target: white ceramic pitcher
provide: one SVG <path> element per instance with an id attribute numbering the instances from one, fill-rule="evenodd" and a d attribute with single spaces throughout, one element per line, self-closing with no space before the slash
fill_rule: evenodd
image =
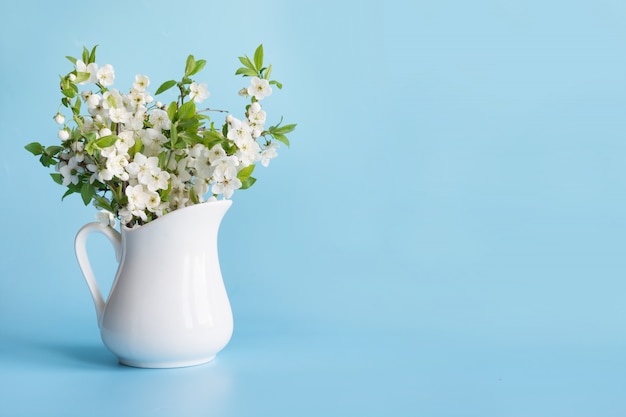
<path id="1" fill-rule="evenodd" d="M 191 206 L 174 211 L 145 225 L 131 229 L 121 226 L 121 234 L 112 228 L 98 223 L 87 224 L 78 232 L 75 242 L 76 256 L 93 298 L 102 339 L 107 348 L 117 355 L 122 364 L 138 367 L 157 368 L 184 367 L 208 362 L 227 345 L 232 335 L 233 323 L 232 313 L 219 266 L 217 243 L 218 230 L 223 217 L 232 204 L 231 200 L 220 200 Z M 85 244 L 88 236 L 96 232 L 104 234 L 113 245 L 119 265 L 108 299 L 105 304 L 88 258 Z"/>

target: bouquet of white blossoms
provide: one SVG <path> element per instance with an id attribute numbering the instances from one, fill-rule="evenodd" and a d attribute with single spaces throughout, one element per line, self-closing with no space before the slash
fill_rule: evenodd
<path id="1" fill-rule="evenodd" d="M 148 90 L 151 80 L 145 75 L 137 75 L 130 91 L 126 95 L 112 87 L 115 79 L 114 68 L 108 64 L 99 67 L 96 63 L 96 47 L 90 50 L 83 48 L 82 59 L 67 57 L 74 66 L 73 70 L 61 78 L 60 86 L 62 94 L 61 105 L 54 119 L 61 127 L 58 133 L 60 145 L 44 146 L 37 142 L 29 143 L 25 148 L 39 158 L 45 167 L 55 166 L 56 172 L 51 174 L 54 181 L 68 189 L 62 197 L 78 192 L 86 206 L 91 202 L 100 210 L 97 216 L 103 223 L 115 226 L 116 217 L 128 227 L 145 224 L 174 210 L 218 198 L 230 198 L 235 190 L 248 188 L 254 184 L 253 171 L 257 162 L 266 167 L 277 154 L 278 142 L 289 145 L 286 134 L 294 130 L 295 124 L 282 125 L 282 119 L 277 125 L 266 127 L 266 113 L 259 102 L 272 94 L 272 85 L 282 89 L 281 83 L 270 79 L 272 66 L 263 67 L 263 48 L 260 44 L 251 59 L 247 56 L 239 57 L 242 66 L 234 74 L 250 78 L 250 84 L 239 91 L 239 95 L 250 98 L 245 108 L 245 117 L 240 119 L 228 114 L 219 129 L 206 113 L 213 111 L 223 113 L 228 112 L 208 108 L 198 109 L 197 105 L 209 97 L 206 83 L 196 83 L 191 77 L 205 67 L 206 60 L 196 60 L 192 54 L 188 56 L 182 81 L 170 80 L 162 83 L 154 95 L 158 95 L 176 86 L 179 92 L 177 99 L 166 105 L 154 99 Z M 68 122 L 61 110 L 62 106 L 72 112 Z M 86 107 L 87 113 L 80 113 Z"/>

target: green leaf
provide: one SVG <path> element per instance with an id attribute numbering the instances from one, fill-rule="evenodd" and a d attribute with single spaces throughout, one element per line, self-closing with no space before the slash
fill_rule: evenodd
<path id="1" fill-rule="evenodd" d="M 171 144 L 172 148 L 175 148 L 176 144 L 178 141 L 178 137 L 177 122 L 173 122 L 175 123 L 171 123 L 170 133 L 171 137 Z"/>
<path id="2" fill-rule="evenodd" d="M 253 76 L 257 76 L 257 72 L 254 70 L 248 68 L 242 67 L 240 67 L 235 73 L 235 75 Z"/>
<path id="3" fill-rule="evenodd" d="M 51 173 L 50 175 L 55 183 L 62 185 L 63 179 L 61 174 L 57 173 Z"/>
<path id="4" fill-rule="evenodd" d="M 272 65 L 269 65 L 265 73 L 263 78 L 267 80 L 267 78 L 268 80 L 272 71 Z"/>
<path id="5" fill-rule="evenodd" d="M 275 133 L 284 134 L 292 132 L 296 128 L 297 124 L 288 124 L 290 125 L 285 125 L 280 127 L 272 128 L 271 128 L 270 132 Z"/>
<path id="6" fill-rule="evenodd" d="M 197 132 L 200 127 L 200 124 L 197 117 L 192 117 L 184 120 L 180 120 L 178 125 L 181 130 L 183 130 L 187 131 L 191 133 Z"/>
<path id="7" fill-rule="evenodd" d="M 62 199 L 63 200 L 68 196 L 78 191 L 76 190 L 71 188 L 67 188 L 69 189 L 63 194 Z"/>
<path id="8" fill-rule="evenodd" d="M 95 190 L 93 186 L 93 185 L 88 182 L 87 182 L 82 185 L 82 186 L 80 191 L 82 199 L 85 205 L 88 205 L 95 194 Z"/>
<path id="9" fill-rule="evenodd" d="M 243 190 L 250 188 L 256 181 L 256 178 L 252 177 L 249 177 L 242 181 L 242 187 L 241 185 L 240 189 Z"/>
<path id="10" fill-rule="evenodd" d="M 195 59 L 193 55 L 189 55 L 186 62 L 185 73 L 185 77 L 192 75 L 192 73 L 195 67 Z"/>
<path id="11" fill-rule="evenodd" d="M 25 149 L 32 153 L 34 155 L 41 155 L 44 151 L 44 146 L 37 142 L 33 142 L 25 146 Z"/>
<path id="12" fill-rule="evenodd" d="M 254 54 L 254 63 L 257 69 L 261 69 L 263 65 L 263 54 L 264 56 L 263 48 L 262 44 L 257 47 L 257 48 Z"/>
<path id="13" fill-rule="evenodd" d="M 80 193 L 81 189 L 81 185 L 79 184 L 75 184 L 71 183 L 68 185 L 68 189 L 62 197 L 62 200 L 67 196 L 74 193 Z"/>
<path id="14" fill-rule="evenodd" d="M 283 143 L 288 146 L 290 145 L 288 138 L 284 135 L 279 133 L 273 133 L 272 136 L 277 140 Z"/>
<path id="15" fill-rule="evenodd" d="M 72 84 L 72 83 L 69 79 L 69 77 L 63 77 L 61 81 L 60 86 L 63 94 L 67 97 L 71 98 L 75 97 L 77 90 L 76 86 Z"/>
<path id="16" fill-rule="evenodd" d="M 60 146 L 50 146 L 45 149 L 45 153 L 50 156 L 52 156 L 56 155 L 64 149 L 64 147 Z"/>
<path id="17" fill-rule="evenodd" d="M 82 100 L 77 100 L 76 99 L 75 104 L 72 108 L 72 110 L 74 115 L 74 119 L 81 125 L 82 125 L 82 121 L 80 122 L 78 121 L 78 117 L 75 117 L 80 114 L 80 111 Z"/>
<path id="18" fill-rule="evenodd" d="M 278 87 L 276 88 L 282 89 L 283 86 L 282 83 L 281 83 L 277 81 L 273 80 L 268 83 L 270 84 L 275 85 Z"/>
<path id="19" fill-rule="evenodd" d="M 111 212 L 113 212 L 114 211 L 110 201 L 102 196 L 94 195 L 93 197 L 96 202 L 96 207 L 107 210 Z"/>
<path id="20" fill-rule="evenodd" d="M 255 165 L 249 165 L 238 172 L 237 177 L 242 183 L 242 185 L 241 189 L 246 189 L 253 185 L 256 180 L 255 178 L 251 177 L 252 172 L 254 171 Z"/>
<path id="21" fill-rule="evenodd" d="M 206 60 L 197 60 L 195 63 L 195 65 L 191 73 L 187 75 L 193 75 L 199 72 L 204 68 L 206 64 Z"/>
<path id="22" fill-rule="evenodd" d="M 66 60 L 67 58 L 73 65 L 77 65 L 76 64 L 77 59 L 73 57 L 69 56 L 66 56 Z"/>
<path id="23" fill-rule="evenodd" d="M 256 75 L 257 71 L 257 69 L 247 56 L 243 56 L 245 57 L 239 57 L 240 62 L 246 67 L 254 71 Z"/>
<path id="24" fill-rule="evenodd" d="M 248 178 L 252 173 L 254 171 L 255 165 L 248 165 L 250 166 L 245 167 L 238 172 L 237 174 L 237 178 L 241 180 L 242 182 Z"/>
<path id="25" fill-rule="evenodd" d="M 82 61 L 86 64 L 89 63 L 89 50 L 85 47 L 83 47 L 82 57 Z"/>
<path id="26" fill-rule="evenodd" d="M 120 138 L 116 135 L 108 135 L 97 139 L 94 144 L 99 148 L 103 149 L 113 145 L 115 144 L 115 142 Z"/>
<path id="27" fill-rule="evenodd" d="M 173 102 L 171 102 L 167 109 L 168 116 L 170 120 L 173 120 L 176 114 L 177 110 L 177 104 L 174 100 Z"/>
<path id="28" fill-rule="evenodd" d="M 166 164 L 168 156 L 168 152 L 166 151 L 162 151 L 158 156 L 158 165 L 161 169 L 165 169 Z"/>
<path id="29" fill-rule="evenodd" d="M 171 80 L 164 82 L 157 90 L 154 95 L 157 95 L 167 90 L 176 85 L 177 82 L 175 80 Z"/>
<path id="30" fill-rule="evenodd" d="M 171 193 L 172 187 L 172 181 L 168 182 L 168 188 L 160 193 L 161 201 L 168 202 L 169 200 L 169 194 Z"/>
<path id="31" fill-rule="evenodd" d="M 188 119 L 194 116 L 196 112 L 196 106 L 194 102 L 193 101 L 189 101 L 185 103 L 179 108 L 177 113 L 180 120 Z"/>
<path id="32" fill-rule="evenodd" d="M 214 130 L 206 130 L 201 133 L 205 141 L 211 141 L 209 142 L 215 141 L 216 143 L 224 140 L 224 137 L 218 132 Z"/>
<path id="33" fill-rule="evenodd" d="M 53 158 L 49 156 L 44 153 L 44 154 L 41 155 L 40 160 L 39 158 L 41 164 L 46 167 L 53 166 L 51 165 L 56 165 L 57 161 Z"/>
<path id="34" fill-rule="evenodd" d="M 90 73 L 86 72 L 76 72 L 76 78 L 73 82 L 76 84 L 80 83 L 81 82 L 89 80 L 90 76 Z"/>
<path id="35" fill-rule="evenodd" d="M 89 54 L 89 59 L 88 63 L 94 63 L 96 60 L 96 50 L 98 45 L 95 45 L 92 49 L 90 55 Z"/>
<path id="36" fill-rule="evenodd" d="M 96 140 L 96 133 L 94 132 L 88 132 L 84 134 L 85 139 L 89 142 L 92 142 Z"/>

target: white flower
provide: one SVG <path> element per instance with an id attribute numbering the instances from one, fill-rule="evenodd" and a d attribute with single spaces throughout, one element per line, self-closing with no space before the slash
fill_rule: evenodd
<path id="1" fill-rule="evenodd" d="M 131 211 L 126 207 L 122 207 L 119 211 L 119 215 L 120 217 L 121 223 L 126 224 L 130 223 L 133 219 L 133 215 Z"/>
<path id="2" fill-rule="evenodd" d="M 87 104 L 89 108 L 90 109 L 94 109 L 101 104 L 102 97 L 100 95 L 91 93 L 92 92 L 88 92 L 88 94 L 82 94 L 83 99 Z"/>
<path id="3" fill-rule="evenodd" d="M 231 179 L 236 178 L 237 172 L 237 167 L 239 166 L 239 162 L 238 158 L 234 155 L 218 159 L 214 165 L 214 170 L 213 174 L 214 178 L 218 181 L 225 179 Z"/>
<path id="4" fill-rule="evenodd" d="M 98 81 L 97 75 L 98 67 L 96 63 L 91 63 L 87 65 L 81 60 L 76 60 L 76 70 L 79 72 L 89 73 L 90 77 L 89 79 L 78 84 L 92 83 L 93 84 Z"/>
<path id="5" fill-rule="evenodd" d="M 259 144 L 254 140 L 249 138 L 249 140 L 241 142 L 238 147 L 239 149 L 236 154 L 240 162 L 240 165 L 244 167 L 251 165 L 259 159 L 259 154 L 261 150 Z"/>
<path id="6" fill-rule="evenodd" d="M 249 124 L 252 129 L 252 137 L 255 138 L 259 137 L 262 133 L 264 129 L 264 125 L 266 121 L 266 112 L 262 110 L 260 104 L 257 102 L 253 102 L 248 111 L 248 118 Z"/>
<path id="7" fill-rule="evenodd" d="M 143 178 L 145 181 L 144 183 L 147 187 L 149 191 L 154 192 L 160 189 L 165 190 L 168 188 L 168 181 L 171 175 L 166 171 L 161 170 L 158 168 L 154 168 L 150 170 L 149 175 L 144 176 Z"/>
<path id="8" fill-rule="evenodd" d="M 106 165 L 106 169 L 121 180 L 125 181 L 129 179 L 129 175 L 124 169 L 128 164 L 127 155 L 123 154 L 115 154 L 107 159 Z"/>
<path id="9" fill-rule="evenodd" d="M 124 128 L 137 132 L 141 132 L 143 128 L 144 124 L 145 116 L 145 112 L 143 109 L 137 111 L 131 115 L 128 121 L 124 123 Z"/>
<path id="10" fill-rule="evenodd" d="M 248 115 L 260 112 L 262 108 L 259 102 L 253 102 L 250 106 L 248 110 Z"/>
<path id="11" fill-rule="evenodd" d="M 208 149 L 202 144 L 197 144 L 187 151 L 189 157 L 193 159 L 208 157 Z"/>
<path id="12" fill-rule="evenodd" d="M 162 144 L 168 140 L 163 134 L 156 130 L 152 128 L 147 128 L 136 131 L 138 135 L 141 140 L 143 147 L 143 151 L 142 153 L 146 156 L 156 156 L 160 154 L 162 150 Z"/>
<path id="13" fill-rule="evenodd" d="M 134 136 L 134 132 L 126 130 L 119 133 L 118 138 L 114 145 L 116 149 L 118 154 L 126 154 L 131 147 L 134 146 L 135 142 Z"/>
<path id="14" fill-rule="evenodd" d="M 85 161 L 84 160 L 85 154 L 83 153 L 84 149 L 84 143 L 82 142 L 75 142 L 70 145 L 70 147 L 74 153 L 74 157 L 78 163 Z"/>
<path id="15" fill-rule="evenodd" d="M 105 169 L 98 171 L 97 176 L 99 181 L 102 182 L 110 181 L 113 177 L 113 172 L 105 168 Z"/>
<path id="16" fill-rule="evenodd" d="M 139 74 L 135 76 L 135 81 L 133 84 L 133 89 L 139 92 L 144 92 L 149 85 L 150 83 L 149 77 L 145 75 L 139 75 Z"/>
<path id="17" fill-rule="evenodd" d="M 60 140 L 65 141 L 69 139 L 70 135 L 69 131 L 66 129 L 60 129 L 57 135 Z"/>
<path id="18" fill-rule="evenodd" d="M 147 197 L 146 204 L 146 209 L 153 213 L 159 211 L 161 203 L 161 201 L 160 197 L 158 193 L 154 191 L 150 191 L 145 193 Z"/>
<path id="19" fill-rule="evenodd" d="M 186 157 L 177 162 L 174 160 L 169 163 L 174 166 L 168 167 L 172 173 L 170 176 L 170 181 L 172 184 L 172 188 L 174 188 L 176 184 L 185 182 L 191 180 L 192 176 L 189 167 L 190 158 Z"/>
<path id="20" fill-rule="evenodd" d="M 134 155 L 133 161 L 126 166 L 126 170 L 133 178 L 137 178 L 140 183 L 146 184 L 151 174 L 152 170 L 159 170 L 158 165 L 158 158 L 154 156 L 148 157 L 139 152 Z"/>
<path id="21" fill-rule="evenodd" d="M 252 96 L 254 96 L 256 100 L 261 100 L 265 97 L 271 95 L 272 89 L 270 85 L 268 80 L 262 79 L 258 77 L 252 77 L 250 86 L 247 89 L 247 93 Z"/>
<path id="22" fill-rule="evenodd" d="M 133 211 L 138 210 L 145 210 L 146 206 L 149 199 L 149 195 L 145 191 L 141 183 L 134 186 L 130 185 L 126 187 L 125 193 L 128 198 L 128 206 L 129 210 Z"/>
<path id="23" fill-rule="evenodd" d="M 97 81 L 105 87 L 113 85 L 115 77 L 114 68 L 110 64 L 106 64 L 97 70 Z"/>
<path id="24" fill-rule="evenodd" d="M 60 125 L 64 124 L 65 120 L 65 116 L 59 112 L 54 116 L 54 118 L 55 122 Z"/>
<path id="25" fill-rule="evenodd" d="M 203 156 L 190 161 L 190 165 L 195 169 L 195 177 L 202 179 L 209 179 L 213 176 L 214 168 L 211 163 L 207 156 Z"/>
<path id="26" fill-rule="evenodd" d="M 247 121 L 242 121 L 233 117 L 232 117 L 229 122 L 230 127 L 227 134 L 227 138 L 233 140 L 239 147 L 242 142 L 252 139 L 251 129 Z"/>
<path id="27" fill-rule="evenodd" d="M 79 182 L 78 174 L 82 173 L 84 172 L 84 168 L 78 165 L 78 161 L 72 156 L 67 163 L 67 164 L 60 167 L 59 171 L 63 178 L 62 186 L 67 186 L 71 183 L 75 185 Z"/>
<path id="28" fill-rule="evenodd" d="M 208 158 L 211 164 L 215 163 L 215 161 L 216 161 L 225 157 L 226 157 L 226 153 L 220 144 L 216 144 L 210 149 L 208 154 Z"/>
<path id="29" fill-rule="evenodd" d="M 171 122 L 168 116 L 167 112 L 159 109 L 154 109 L 151 113 L 149 117 L 149 122 L 153 125 L 154 129 L 163 130 L 169 130 L 171 126 Z"/>
<path id="30" fill-rule="evenodd" d="M 128 112 L 125 108 L 121 107 L 119 108 L 113 108 L 109 109 L 109 117 L 112 122 L 119 123 L 127 123 L 132 115 L 132 113 Z"/>
<path id="31" fill-rule="evenodd" d="M 194 100 L 197 104 L 208 98 L 210 94 L 207 89 L 207 84 L 205 83 L 197 84 L 196 82 L 192 82 L 189 87 L 190 91 L 190 98 Z"/>
<path id="32" fill-rule="evenodd" d="M 98 137 L 103 137 L 112 135 L 112 131 L 108 128 L 106 127 L 102 127 L 98 132 Z"/>
<path id="33" fill-rule="evenodd" d="M 88 112 L 97 120 L 98 117 L 103 118 L 108 116 L 108 111 L 104 106 L 104 102 L 101 96 L 97 94 L 91 94 L 86 100 L 88 107 Z"/>
<path id="34" fill-rule="evenodd" d="M 127 96 L 127 98 L 131 108 L 136 110 L 141 108 L 141 107 L 145 105 L 146 101 L 146 95 L 143 93 L 137 90 L 132 90 Z"/>
<path id="35" fill-rule="evenodd" d="M 231 197 L 236 189 L 239 189 L 242 185 L 241 181 L 236 177 L 230 179 L 224 178 L 217 182 L 213 185 L 212 190 L 213 194 L 221 194 L 227 199 Z"/>
<path id="36" fill-rule="evenodd" d="M 266 168 L 269 164 L 271 159 L 275 158 L 278 154 L 276 150 L 279 146 L 277 143 L 273 142 L 263 150 L 260 155 L 261 163 Z"/>
<path id="37" fill-rule="evenodd" d="M 116 225 L 116 220 L 114 214 L 106 210 L 103 209 L 96 213 L 95 217 L 99 220 L 101 225 L 106 226 L 115 227 Z"/>
<path id="38" fill-rule="evenodd" d="M 208 192 L 209 188 L 209 179 L 205 178 L 201 178 L 203 179 L 198 179 L 194 182 L 193 187 L 193 189 L 200 202 L 204 202 L 204 195 Z"/>
<path id="39" fill-rule="evenodd" d="M 116 89 L 112 89 L 102 94 L 102 106 L 106 109 L 125 107 L 124 98 L 120 92 Z"/>

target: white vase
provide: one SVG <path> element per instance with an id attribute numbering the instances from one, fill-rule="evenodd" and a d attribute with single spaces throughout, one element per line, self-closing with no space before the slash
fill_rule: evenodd
<path id="1" fill-rule="evenodd" d="M 217 246 L 218 230 L 223 217 L 232 203 L 229 199 L 193 205 L 174 211 L 147 224 L 131 229 L 121 226 L 121 234 L 112 228 L 96 223 L 87 224 L 78 232 L 75 242 L 76 256 L 93 298 L 102 339 L 107 348 L 117 355 L 122 364 L 136 367 L 163 368 L 190 366 L 208 362 L 229 343 L 233 328 L 232 312 L 221 274 Z M 119 265 L 108 299 L 105 303 L 89 262 L 86 249 L 86 241 L 89 235 L 96 232 L 104 234 L 113 244 Z"/>

